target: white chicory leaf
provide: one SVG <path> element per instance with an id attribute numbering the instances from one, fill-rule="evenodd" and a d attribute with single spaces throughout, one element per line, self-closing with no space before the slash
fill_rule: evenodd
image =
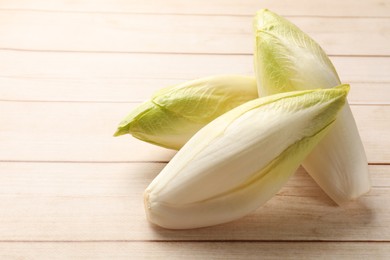
<path id="1" fill-rule="evenodd" d="M 253 100 L 233 109 L 214 120 L 203 128 L 192 137 L 145 190 L 144 196 L 145 208 L 148 219 L 153 223 L 166 228 L 181 229 L 204 227 L 224 223 L 240 218 L 253 211 L 272 197 L 283 186 L 305 158 L 331 128 L 338 112 L 344 105 L 349 86 L 344 85 L 331 89 L 298 91 L 279 94 Z"/>
<path id="2" fill-rule="evenodd" d="M 255 49 L 254 58 L 258 89 L 260 96 L 270 95 L 282 92 L 318 88 L 331 88 L 340 84 L 340 80 L 332 63 L 321 47 L 311 38 L 291 22 L 268 10 L 264 9 L 258 12 L 254 21 Z M 356 198 L 369 191 L 370 185 L 367 160 L 354 118 L 348 103 L 341 112 L 334 127 L 330 132 L 313 151 L 303 163 L 303 166 L 324 191 L 336 202 L 340 204 Z"/>

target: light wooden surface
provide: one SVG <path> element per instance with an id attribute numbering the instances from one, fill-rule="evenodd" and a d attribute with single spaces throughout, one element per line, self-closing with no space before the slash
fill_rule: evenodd
<path id="1" fill-rule="evenodd" d="M 0 259 L 208 259 L 212 258 L 231 259 L 314 259 L 390 259 L 390 0 L 339 1 L 281 0 L 266 1 L 204 0 L 200 1 L 178 0 L 100 0 L 96 1 L 26 0 L 0 0 Z M 301 168 L 281 191 L 264 206 L 245 218 L 225 225 L 187 231 L 174 231 L 153 227 L 146 221 L 143 210 L 142 192 L 173 156 L 173 151 L 150 145 L 129 137 L 113 138 L 112 134 L 119 120 L 130 110 L 161 87 L 191 79 L 216 74 L 253 74 L 251 26 L 254 13 L 261 8 L 268 8 L 289 18 L 317 40 L 329 54 L 343 82 L 351 83 L 350 103 L 367 153 L 373 189 L 361 199 L 338 208 Z"/>

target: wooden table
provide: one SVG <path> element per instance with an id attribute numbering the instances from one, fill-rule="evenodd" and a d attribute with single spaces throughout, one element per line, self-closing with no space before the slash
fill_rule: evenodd
<path id="1" fill-rule="evenodd" d="M 159 258 L 234 259 L 253 258 L 298 259 L 311 258 L 390 259 L 390 0 L 343 1 L 275 0 L 206 0 L 202 1 L 170 0 L 101 0 L 95 1 L 1 0 L 0 8 L 0 259 L 120 259 Z M 266 7 L 287 17 L 318 41 L 330 56 L 343 81 L 352 85 L 349 98 L 367 154 L 372 182 L 372 191 L 360 199 L 343 207 L 337 207 L 303 170 L 299 171 L 277 195 L 255 213 L 235 222 L 214 227 L 187 231 L 164 230 L 149 225 L 144 216 L 142 192 L 175 153 L 128 137 L 112 138 L 117 125 L 125 114 L 159 88 L 194 78 L 217 74 L 253 74 L 252 18 L 256 10 Z"/>

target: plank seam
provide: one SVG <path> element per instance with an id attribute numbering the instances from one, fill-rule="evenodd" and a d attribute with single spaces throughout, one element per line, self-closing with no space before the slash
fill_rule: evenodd
<path id="1" fill-rule="evenodd" d="M 0 47 L 0 51 L 26 52 L 52 53 L 70 53 L 93 54 L 139 54 L 162 55 L 199 55 L 222 56 L 252 56 L 254 53 L 243 53 L 245 52 L 240 53 L 236 52 L 237 53 L 228 53 L 198 52 L 156 52 L 150 51 L 152 52 L 136 51 L 107 51 L 91 50 L 93 51 L 85 50 L 65 50 L 55 49 L 51 50 L 47 49 L 28 49 L 18 48 Z M 328 53 L 328 57 L 350 57 L 371 58 L 389 58 L 390 54 L 336 54 Z"/>
<path id="2" fill-rule="evenodd" d="M 169 160 L 154 160 L 150 161 L 144 160 L 146 161 L 139 160 L 129 161 L 125 160 L 119 161 L 87 161 L 79 160 L 81 161 L 75 160 L 8 160 L 4 159 L 6 160 L 0 160 L 0 163 L 52 163 L 83 163 L 87 164 L 89 163 L 94 164 L 92 163 L 110 164 L 114 164 L 118 163 L 118 164 L 139 163 L 169 163 Z M 373 166 L 386 166 L 390 165 L 390 162 L 369 162 L 368 165 Z M 174 152 L 173 150 L 170 151 Z"/>
<path id="3" fill-rule="evenodd" d="M 130 240 L 123 239 L 125 240 L 0 240 L 0 243 L 143 243 L 147 242 L 154 243 L 325 243 L 332 243 L 336 242 L 349 243 L 389 243 L 390 240 L 236 240 L 232 239 L 222 240 L 209 240 L 211 239 L 203 240 Z"/>
<path id="4" fill-rule="evenodd" d="M 0 163 L 38 163 L 36 164 L 43 163 L 54 163 L 52 164 L 59 163 L 72 163 L 89 164 L 87 163 L 96 164 L 94 163 L 103 164 L 114 164 L 118 163 L 119 164 L 140 163 L 166 163 L 170 162 L 166 160 L 144 161 L 138 160 L 140 161 L 134 160 L 136 161 L 85 161 L 79 160 L 81 161 L 73 160 L 0 160 Z"/>
<path id="5" fill-rule="evenodd" d="M 25 80 L 26 79 L 48 80 L 89 80 L 89 78 L 75 77 L 52 77 L 26 76 L 20 76 L 4 75 L 0 75 L 0 78 L 9 79 Z M 183 78 L 179 77 L 172 78 L 166 77 L 94 77 L 94 79 L 100 79 L 98 80 L 109 79 L 123 79 L 134 80 L 132 79 L 141 80 L 189 80 L 188 76 Z M 390 81 L 361 81 L 351 80 L 347 83 L 354 84 L 389 84 L 390 82 Z M 245 73 L 241 75 L 250 75 Z"/>
<path id="6" fill-rule="evenodd" d="M 96 100 L 26 100 L 0 99 L 0 102 L 8 102 L 25 103 L 23 102 L 30 103 L 106 103 L 111 104 L 120 103 L 120 104 L 124 103 L 131 104 L 135 103 L 138 104 L 144 102 L 142 101 L 116 101 Z"/>
<path id="7" fill-rule="evenodd" d="M 19 8 L 21 9 L 13 8 L 0 8 L 0 12 L 31 12 L 54 13 L 59 13 L 86 14 L 98 14 L 121 15 L 137 15 L 154 16 L 158 15 L 163 16 L 205 16 L 228 17 L 253 17 L 259 9 L 254 7 L 253 14 L 247 14 L 225 13 L 221 14 L 215 13 L 177 13 L 169 12 L 165 13 L 153 12 L 132 12 L 110 11 L 89 11 L 67 10 L 41 9 L 31 9 Z M 285 15 L 281 14 L 285 17 L 293 17 L 314 18 L 335 19 L 333 18 L 344 19 L 386 19 L 390 18 L 390 16 L 382 16 L 384 15 L 374 16 L 369 15 L 365 16 L 360 16 L 354 15 L 350 16 L 330 15 L 308 15 L 304 14 L 300 15 Z"/>
<path id="8" fill-rule="evenodd" d="M 86 103 L 107 104 L 139 104 L 144 102 L 146 100 L 136 100 L 128 101 L 120 100 L 116 101 L 106 100 L 34 100 L 24 99 L 26 100 L 18 99 L 0 99 L 0 102 L 29 103 Z M 390 106 L 390 103 L 386 103 L 372 102 L 365 103 L 353 102 L 349 101 L 349 105 L 356 106 Z"/>

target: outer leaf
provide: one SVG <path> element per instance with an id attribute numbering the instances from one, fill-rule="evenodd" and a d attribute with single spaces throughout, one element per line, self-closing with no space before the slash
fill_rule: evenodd
<path id="1" fill-rule="evenodd" d="M 285 19 L 266 9 L 258 12 L 254 20 L 255 38 L 255 69 L 258 85 L 258 90 L 261 96 L 288 91 L 318 88 L 330 88 L 340 84 L 339 78 L 330 60 L 320 46 L 306 34 L 297 27 Z M 339 204 L 358 197 L 368 191 L 370 187 L 367 162 L 363 146 L 352 114 L 348 104 L 346 105 L 332 130 L 313 151 L 303 163 L 304 167 L 328 195 Z"/>
<path id="2" fill-rule="evenodd" d="M 141 140 L 169 148 L 176 149 L 180 149 L 198 130 L 211 121 L 222 114 L 248 101 L 258 97 L 257 93 L 256 80 L 252 77 L 233 75 L 221 75 L 219 76 L 209 77 L 191 81 L 181 84 L 163 89 L 155 93 L 152 98 L 135 109 L 120 123 L 115 136 L 123 135 L 128 133 Z"/>
<path id="3" fill-rule="evenodd" d="M 335 120 L 337 113 L 344 105 L 349 86 L 345 85 L 337 88 L 326 90 L 313 90 L 284 93 L 250 101 L 222 115 L 196 133 L 153 181 L 145 191 L 145 210 L 150 221 L 165 228 L 181 229 L 201 227 L 224 223 L 241 217 L 251 212 L 271 198 L 282 186 L 295 171 L 302 161 L 328 131 Z"/>

